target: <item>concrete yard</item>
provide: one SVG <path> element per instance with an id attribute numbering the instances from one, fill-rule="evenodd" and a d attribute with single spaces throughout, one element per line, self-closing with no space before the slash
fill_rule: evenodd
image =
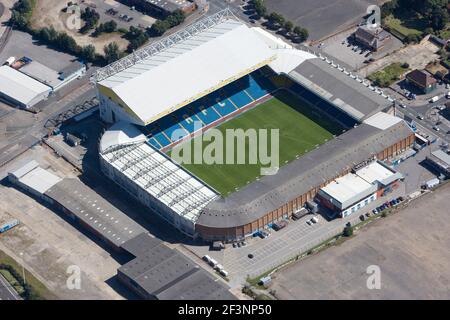
<path id="1" fill-rule="evenodd" d="M 338 246 L 330 248 L 300 262 L 291 265 L 276 273 L 270 289 L 275 291 L 278 299 L 450 299 L 450 250 L 450 235 L 448 231 L 450 227 L 449 213 L 446 207 L 450 190 L 450 183 L 439 189 L 416 200 L 394 215 L 377 221 L 359 231 L 355 237 Z M 381 273 L 381 289 L 367 289 L 366 282 L 369 276 L 366 272 L 369 265 L 379 265 Z"/>
<path id="2" fill-rule="evenodd" d="M 114 290 L 116 280 L 112 280 L 120 263 L 110 255 L 106 247 L 99 246 L 99 242 L 69 222 L 66 218 L 14 187 L 9 185 L 3 180 L 0 186 L 0 200 L 2 204 L 0 211 L 0 222 L 4 222 L 14 219 L 19 219 L 22 223 L 17 227 L 1 236 L 0 249 L 22 264 L 52 291 L 59 299 L 122 299 L 121 295 Z M 38 161 L 42 167 L 52 171 L 59 176 L 75 177 L 76 173 L 70 165 L 60 158 L 56 158 L 43 147 L 37 146 L 23 154 L 13 163 L 9 164 L 1 169 L 2 178 L 10 170 L 32 159 Z M 81 269 L 81 290 L 71 290 L 67 288 L 66 282 L 69 276 L 66 269 L 74 264 Z"/>

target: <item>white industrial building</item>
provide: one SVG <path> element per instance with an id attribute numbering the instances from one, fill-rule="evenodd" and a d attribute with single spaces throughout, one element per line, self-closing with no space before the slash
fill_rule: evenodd
<path id="1" fill-rule="evenodd" d="M 46 99 L 52 90 L 50 86 L 44 84 L 6 65 L 0 67 L 0 98 L 9 103 L 15 106 L 26 109 L 32 107 L 42 100 Z"/>
<path id="2" fill-rule="evenodd" d="M 341 217 L 348 216 L 384 195 L 389 193 L 392 189 L 396 187 L 398 181 L 404 177 L 401 174 L 377 161 L 375 161 L 359 169 L 345 175 L 335 180 L 319 190 L 318 194 L 318 198 L 322 205 L 334 211 L 338 212 Z"/>

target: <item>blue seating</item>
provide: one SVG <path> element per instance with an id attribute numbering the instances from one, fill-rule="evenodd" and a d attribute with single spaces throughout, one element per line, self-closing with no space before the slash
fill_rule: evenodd
<path id="1" fill-rule="evenodd" d="M 150 144 L 157 149 L 160 149 L 161 147 L 161 145 L 156 141 L 154 137 L 150 137 L 152 138 L 147 139 L 148 143 Z"/>
<path id="2" fill-rule="evenodd" d="M 229 101 L 225 95 L 220 92 L 216 92 L 216 94 L 211 94 L 210 97 L 207 97 L 207 101 L 209 100 L 210 103 L 214 103 L 213 105 L 215 110 L 220 113 L 221 116 L 225 116 L 237 110 L 235 106 Z"/>
<path id="3" fill-rule="evenodd" d="M 166 138 L 162 132 L 157 132 L 157 133 L 153 135 L 153 138 L 157 140 L 162 147 L 168 146 L 171 142 Z"/>
<path id="4" fill-rule="evenodd" d="M 197 129 L 199 129 L 198 125 L 199 126 L 201 127 L 202 125 L 200 121 L 193 113 L 189 108 L 183 108 L 179 110 L 177 110 L 174 114 L 179 120 L 179 124 L 184 128 L 190 132 L 188 133 L 192 133 Z M 197 124 L 194 122 L 198 122 Z"/>
<path id="5" fill-rule="evenodd" d="M 234 90 L 234 92 L 230 92 L 229 97 L 230 100 L 239 108 L 241 108 L 249 104 L 255 100 L 251 99 L 249 95 L 240 89 L 241 90 Z"/>
<path id="6" fill-rule="evenodd" d="M 218 113 L 205 103 L 206 102 L 202 99 L 199 103 L 196 102 L 192 105 L 192 109 L 194 113 L 197 117 L 201 119 L 205 125 L 207 125 L 219 119 L 220 119 L 220 115 Z"/>
<path id="7" fill-rule="evenodd" d="M 158 149 L 165 147 L 176 141 L 170 141 L 167 137 L 172 138 L 172 134 L 176 131 L 182 134 L 177 136 L 180 139 L 195 131 L 199 127 L 195 123 L 201 121 L 204 125 L 208 125 L 233 112 L 249 104 L 267 94 L 276 87 L 262 74 L 257 71 L 231 83 L 188 105 L 146 126 L 144 132 L 149 133 L 148 143 Z"/>

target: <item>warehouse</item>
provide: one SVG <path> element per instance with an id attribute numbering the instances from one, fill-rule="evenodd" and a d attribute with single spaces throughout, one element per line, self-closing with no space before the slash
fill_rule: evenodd
<path id="1" fill-rule="evenodd" d="M 41 101 L 47 98 L 51 91 L 51 87 L 40 82 L 8 66 L 0 66 L 0 98 L 8 103 L 21 108 L 27 109 L 32 107 Z"/>
<path id="2" fill-rule="evenodd" d="M 156 299 L 161 300 L 235 300 L 236 298 L 228 291 L 228 287 L 221 281 L 216 279 L 189 259 L 176 250 L 168 247 L 161 241 L 146 233 L 138 236 L 122 245 L 123 249 L 135 257 L 129 262 L 125 264 L 118 269 L 118 277 L 119 281 L 145 299 L 152 300 Z"/>
<path id="3" fill-rule="evenodd" d="M 431 155 L 426 158 L 427 163 L 440 173 L 444 175 L 448 178 L 450 178 L 450 155 L 441 150 L 438 150 L 433 152 L 432 151 Z"/>
<path id="4" fill-rule="evenodd" d="M 45 201 L 68 215 L 75 221 L 86 228 L 115 251 L 129 255 L 131 259 L 120 267 L 117 272 L 118 280 L 141 297 L 145 299 L 176 300 L 232 300 L 237 299 L 229 292 L 229 287 L 176 250 L 168 247 L 160 240 L 153 237 L 142 227 L 79 180 L 66 178 L 62 179 L 42 167 L 34 160 L 8 174 L 10 182 L 36 197 Z"/>
<path id="5" fill-rule="evenodd" d="M 348 216 L 372 202 L 378 198 L 387 194 L 398 187 L 399 180 L 404 177 L 400 174 L 385 166 L 381 163 L 375 161 L 364 167 L 337 179 L 320 189 L 317 195 L 317 200 L 325 207 L 337 213 L 342 217 Z"/>

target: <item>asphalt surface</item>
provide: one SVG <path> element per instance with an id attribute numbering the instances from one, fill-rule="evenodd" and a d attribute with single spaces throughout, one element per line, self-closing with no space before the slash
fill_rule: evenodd
<path id="1" fill-rule="evenodd" d="M 336 0 L 332 1 L 326 0 L 266 0 L 266 5 L 269 12 L 275 11 L 283 15 L 294 23 L 308 29 L 310 36 L 309 40 L 316 41 L 360 22 L 366 13 L 368 5 L 380 3 L 382 1 L 370 0 Z"/>
<path id="2" fill-rule="evenodd" d="M 11 287 L 11 286 L 1 274 L 0 277 L 0 300 L 21 300 L 20 296 L 17 293 L 13 287 Z"/>

